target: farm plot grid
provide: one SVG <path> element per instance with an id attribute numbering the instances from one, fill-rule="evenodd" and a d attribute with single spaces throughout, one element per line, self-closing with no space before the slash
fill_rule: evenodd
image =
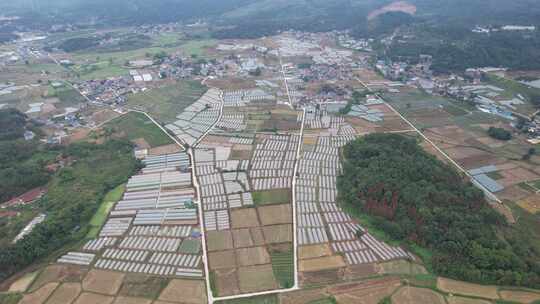
<path id="1" fill-rule="evenodd" d="M 260 135 L 253 139 L 222 136 L 210 136 L 213 140 L 206 139 L 194 149 L 195 173 L 199 186 L 207 244 L 209 272 L 215 283 L 213 288 L 218 297 L 283 288 L 289 284 L 289 275 L 293 270 L 292 261 L 272 258 L 278 256 L 274 248 L 291 248 L 293 239 L 292 208 L 291 202 L 260 206 L 255 204 L 253 193 L 266 190 L 279 189 L 290 192 L 292 181 L 296 149 L 298 145 L 299 137 L 286 135 Z M 254 146 L 253 153 L 249 158 L 239 159 L 230 159 L 231 151 L 235 145 Z M 266 170 L 267 177 L 262 175 L 262 170 Z M 285 181 L 276 182 L 278 178 Z M 256 184 L 262 185 L 255 189 Z M 257 174 L 256 179 L 251 174 Z"/>
<path id="2" fill-rule="evenodd" d="M 210 89 L 197 101 L 185 109 L 182 113 L 177 116 L 177 120 L 171 124 L 167 124 L 165 127 L 173 133 L 179 139 L 191 146 L 207 132 L 211 129 L 214 124 L 218 121 L 220 114 L 222 104 L 221 91 L 217 89 Z"/>
<path id="3" fill-rule="evenodd" d="M 194 202 L 195 192 L 192 186 L 191 173 L 183 171 L 190 167 L 189 158 L 185 152 L 158 156 L 149 156 L 142 160 L 146 166 L 139 175 L 132 176 L 126 186 L 126 192 L 110 213 L 107 221 L 100 231 L 98 238 L 88 241 L 82 248 L 81 252 L 70 252 L 59 259 L 58 263 L 64 263 L 91 266 L 95 268 L 126 272 L 176 277 L 202 277 L 201 237 L 196 206 Z"/>
<path id="4" fill-rule="evenodd" d="M 228 91 L 224 93 L 223 98 L 225 107 L 240 107 L 245 106 L 252 102 L 275 101 L 276 99 L 275 95 L 270 94 L 260 89 L 255 89 L 251 90 L 240 90 Z"/>
<path id="5" fill-rule="evenodd" d="M 345 257 L 345 262 L 349 265 L 363 264 L 402 258 L 414 258 L 411 254 L 399 247 L 393 247 L 377 240 L 357 223 L 336 204 L 337 192 L 336 184 L 337 176 L 342 171 L 339 155 L 339 149 L 347 143 L 355 139 L 355 135 L 345 135 L 341 136 L 318 136 L 315 146 L 305 147 L 299 166 L 298 177 L 296 181 L 297 227 L 298 245 L 329 244 L 334 254 Z"/>

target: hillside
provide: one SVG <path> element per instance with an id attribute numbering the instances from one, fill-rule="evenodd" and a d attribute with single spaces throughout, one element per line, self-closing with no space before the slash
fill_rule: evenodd
<path id="1" fill-rule="evenodd" d="M 515 285 L 536 288 L 540 287 L 540 271 L 538 267 L 539 249 L 533 245 L 534 232 L 530 235 L 521 235 L 519 222 L 515 227 L 507 224 L 503 217 L 491 208 L 483 197 L 483 193 L 469 182 L 465 181 L 455 169 L 443 163 L 435 157 L 425 152 L 415 140 L 400 135 L 372 134 L 348 144 L 344 150 L 344 175 L 338 179 L 338 187 L 341 201 L 356 214 L 368 214 L 372 224 L 391 238 L 410 245 L 414 248 L 424 248 L 417 251 L 438 275 L 485 284 Z"/>

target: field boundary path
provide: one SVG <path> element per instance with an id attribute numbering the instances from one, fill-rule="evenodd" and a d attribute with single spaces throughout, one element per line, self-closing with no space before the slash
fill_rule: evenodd
<path id="1" fill-rule="evenodd" d="M 503 204 L 501 200 L 497 196 L 491 192 L 481 184 L 475 181 L 471 174 L 455 161 L 432 141 L 421 131 L 413 124 L 400 113 L 381 96 L 370 89 L 363 81 L 358 78 L 355 79 L 368 91 L 384 102 L 385 106 L 386 105 L 402 119 L 417 133 L 427 142 L 431 145 L 453 165 L 469 177 L 472 183 L 484 192 L 489 199 L 498 203 Z"/>

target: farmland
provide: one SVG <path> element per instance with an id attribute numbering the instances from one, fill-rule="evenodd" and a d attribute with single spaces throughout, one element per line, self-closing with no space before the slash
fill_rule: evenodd
<path id="1" fill-rule="evenodd" d="M 135 141 L 141 139 L 148 145 L 146 148 L 161 146 L 173 143 L 173 141 L 158 127 L 142 113 L 130 112 L 107 123 L 104 128 L 108 132 L 115 134 L 115 136 L 124 137 L 131 141 Z"/>
<path id="2" fill-rule="evenodd" d="M 193 103 L 202 96 L 205 91 L 205 88 L 197 82 L 187 81 L 182 81 L 175 84 L 131 95 L 128 98 L 128 105 L 131 107 L 136 107 L 144 110 L 152 114 L 155 118 L 164 123 L 170 123 L 175 120 L 177 113 L 180 113 L 185 108 Z"/>

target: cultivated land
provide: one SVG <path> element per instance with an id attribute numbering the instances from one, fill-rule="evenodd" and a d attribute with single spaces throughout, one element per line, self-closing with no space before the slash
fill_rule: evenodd
<path id="1" fill-rule="evenodd" d="M 535 154 L 525 161 L 522 156 L 535 146 L 515 131 L 511 140 L 502 142 L 486 135 L 491 125 L 512 130 L 505 118 L 481 112 L 471 104 L 425 93 L 407 84 L 390 84 L 368 66 L 364 54 L 335 47 L 335 37 L 325 33 L 304 37 L 286 33 L 278 36 L 252 40 L 228 40 L 194 39 L 182 32 L 159 32 L 133 40 L 129 29 L 115 30 L 116 43 L 52 56 L 75 61 L 71 67 L 61 67 L 45 59 L 33 64 L 10 66 L 14 79 L 71 80 L 87 97 L 104 96 L 82 114 L 92 125 L 67 130 L 74 139 L 100 142 L 107 138 L 127 138 L 139 148 L 146 149 L 148 155 L 140 155 L 144 168 L 105 196 L 90 223 L 91 229 L 84 244 L 58 253 L 51 264 L 14 282 L 9 299 L 0 297 L 0 304 L 10 304 L 22 297 L 21 303 L 40 304 L 161 304 L 178 303 L 270 304 L 381 303 L 458 304 L 531 303 L 540 299 L 540 291 L 473 284 L 436 277 L 431 268 L 429 253 L 398 246 L 363 216 L 354 217 L 340 203 L 336 183 L 341 171 L 342 146 L 369 133 L 398 133 L 423 140 L 422 147 L 447 163 L 454 162 L 467 171 L 495 165 L 486 175 L 505 188 L 494 193 L 512 209 L 496 205 L 524 235 L 539 227 L 537 215 L 540 174 L 540 157 Z M 88 102 L 70 85 L 54 88 L 48 83 L 42 87 L 29 87 L 9 95 L 0 95 L 0 101 L 26 111 L 36 102 L 45 102 L 36 119 Z M 386 103 L 376 96 L 363 98 L 355 110 L 345 115 L 336 110 L 336 101 L 349 101 L 353 90 L 364 90 L 363 83 L 382 92 Z M 394 11 L 415 12 L 415 8 L 405 3 L 396 3 L 372 14 Z M 88 32 L 53 35 L 55 44 L 76 37 L 90 37 Z M 505 87 L 504 97 L 512 97 L 522 89 L 514 83 L 504 84 L 491 82 Z M 249 71 L 249 57 L 262 66 L 261 76 Z M 135 81 L 130 72 L 151 75 L 152 81 Z M 141 67 L 130 66 L 131 60 L 151 61 Z M 162 51 L 168 53 L 162 64 L 154 64 Z M 530 112 L 530 103 L 516 108 L 520 112 Z M 296 64 L 308 62 L 314 66 L 307 71 Z M 329 93 L 320 90 L 326 82 L 333 86 Z M 118 91 L 126 100 L 113 103 Z M 165 79 L 157 77 L 162 70 L 168 73 Z M 144 113 L 155 119 L 164 129 L 155 124 Z M 540 245 L 540 236 L 531 240 Z M 184 145 L 177 145 L 169 135 Z M 191 72 L 208 68 L 204 73 Z M 269 48 L 263 51 L 253 46 Z"/>

